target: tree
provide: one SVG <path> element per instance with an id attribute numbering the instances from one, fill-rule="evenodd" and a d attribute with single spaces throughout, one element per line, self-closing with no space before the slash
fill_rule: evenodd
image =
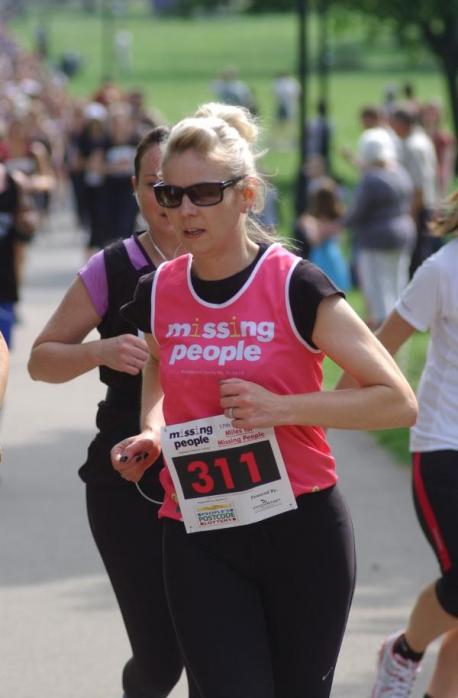
<path id="1" fill-rule="evenodd" d="M 455 133 L 458 139 L 458 0 L 333 0 L 332 7 L 360 12 L 372 18 L 391 22 L 400 39 L 406 42 L 420 39 L 426 43 L 438 60 L 446 82 L 449 98 Z"/>

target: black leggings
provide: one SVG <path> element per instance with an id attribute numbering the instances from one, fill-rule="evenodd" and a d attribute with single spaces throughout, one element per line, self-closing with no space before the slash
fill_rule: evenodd
<path id="1" fill-rule="evenodd" d="M 298 509 L 252 525 L 224 530 L 187 534 L 181 521 L 164 520 L 164 570 L 169 603 L 187 664 L 199 688 L 202 698 L 327 698 L 330 694 L 334 671 L 350 607 L 355 582 L 355 556 L 352 524 L 347 507 L 336 487 L 317 493 L 298 497 Z"/>
<path id="2" fill-rule="evenodd" d="M 133 484 L 114 487 L 86 484 L 87 509 L 90 527 L 117 598 L 132 649 L 133 656 L 123 668 L 123 687 L 127 698 L 166 698 L 179 679 L 183 668 L 183 663 L 168 609 L 164 589 L 162 567 L 162 524 L 157 518 L 157 507 L 141 497 Z M 191 686 L 189 697 L 198 698 L 199 694 Z"/>

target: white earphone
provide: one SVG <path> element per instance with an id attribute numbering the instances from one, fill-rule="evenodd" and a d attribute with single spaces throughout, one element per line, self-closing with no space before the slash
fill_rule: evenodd
<path id="1" fill-rule="evenodd" d="M 133 193 L 133 195 L 134 197 L 139 208 L 140 208 L 140 206 L 138 194 L 135 190 Z"/>

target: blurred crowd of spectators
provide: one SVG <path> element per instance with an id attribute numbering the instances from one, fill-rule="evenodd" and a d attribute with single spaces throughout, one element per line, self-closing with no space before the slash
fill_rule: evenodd
<path id="1" fill-rule="evenodd" d="M 394 90 L 386 90 L 381 105 L 364 105 L 359 114 L 362 133 L 355 153 L 344 147 L 339 154 L 357 168 L 359 182 L 349 202 L 333 173 L 333 129 L 324 99 L 319 102 L 316 117 L 307 121 L 305 163 L 297 199 L 298 215 L 293 233 L 301 253 L 323 268 L 344 290 L 357 283 L 366 299 L 368 322 L 375 326 L 381 323 L 416 267 L 438 247 L 429 229 L 430 217 L 450 189 L 455 174 L 456 140 L 442 124 L 443 112 L 440 100 L 419 101 L 411 85 L 407 85 L 401 102 L 396 100 Z M 147 110 L 140 90 L 125 91 L 107 79 L 88 100 L 73 99 L 68 92 L 66 74 L 48 68 L 40 51 L 25 53 L 0 24 L 0 267 L 0 328 L 7 337 L 13 320 L 26 247 L 39 227 L 45 228 L 51 197 L 65 183 L 71 184 L 76 220 L 84 232 L 88 256 L 115 239 L 128 237 L 134 231 L 138 212 L 131 185 L 135 147 L 146 131 L 163 121 L 161 115 Z M 294 120 L 301 91 L 295 77 L 281 72 L 274 79 L 275 127 L 281 132 Z M 257 111 L 253 93 L 230 66 L 211 85 L 219 100 Z M 278 223 L 278 196 L 274 187 L 268 189 L 266 208 L 258 220 L 272 230 Z M 342 231 L 350 230 L 351 261 L 341 252 Z"/>
<path id="2" fill-rule="evenodd" d="M 364 105 L 359 114 L 361 133 L 355 153 L 348 148 L 341 148 L 340 156 L 355 167 L 358 173 L 358 184 L 348 198 L 333 174 L 330 161 L 332 126 L 326 119 L 326 111 L 321 108 L 312 128 L 308 127 L 307 153 L 300 211 L 295 227 L 295 236 L 303 254 L 321 266 L 344 290 L 354 283 L 360 286 L 366 302 L 367 321 L 375 328 L 384 320 L 415 270 L 441 244 L 430 230 L 430 221 L 434 211 L 440 207 L 453 185 L 455 174 L 456 148 L 455 137 L 443 126 L 443 110 L 440 100 L 434 99 L 424 103 L 415 97 L 413 87 L 406 85 L 403 99 L 398 102 L 386 95 L 382 105 Z M 350 233 L 351 259 L 351 275 L 345 272 L 346 260 L 341 250 L 341 234 L 345 229 Z"/>
<path id="3" fill-rule="evenodd" d="M 70 181 L 78 221 L 85 233 L 88 255 L 118 237 L 127 237 L 133 232 L 138 209 L 132 194 L 133 155 L 138 141 L 145 132 L 161 121 L 160 115 L 146 110 L 142 93 L 137 90 L 123 91 L 108 80 L 87 100 L 76 100 L 69 95 L 66 75 L 48 68 L 39 53 L 26 52 L 9 35 L 5 27 L 0 25 L 0 204 L 0 330 L 9 338 L 15 317 L 14 307 L 17 302 L 26 247 L 38 229 L 45 230 L 50 203 L 54 194 L 67 189 L 63 185 Z"/>

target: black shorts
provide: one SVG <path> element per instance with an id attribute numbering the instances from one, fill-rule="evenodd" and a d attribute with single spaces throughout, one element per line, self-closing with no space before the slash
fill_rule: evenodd
<path id="1" fill-rule="evenodd" d="M 442 450 L 440 451 L 413 453 L 413 494 L 415 507 L 418 519 L 424 533 L 434 551 L 439 563 L 442 575 L 436 586 L 438 598 L 445 611 L 453 615 L 458 615 L 458 450 Z"/>

